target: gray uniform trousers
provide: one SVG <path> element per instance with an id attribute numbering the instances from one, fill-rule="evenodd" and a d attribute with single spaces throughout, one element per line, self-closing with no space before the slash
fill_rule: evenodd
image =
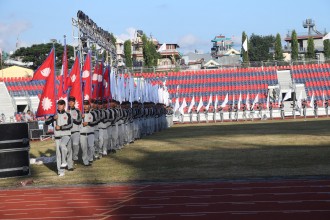
<path id="1" fill-rule="evenodd" d="M 67 146 L 70 141 L 70 136 L 63 136 L 59 139 L 55 139 L 56 149 L 56 158 L 58 174 L 65 173 L 65 169 L 60 167 L 62 163 L 67 163 Z"/>
<path id="2" fill-rule="evenodd" d="M 314 115 L 316 119 L 318 116 L 318 109 L 316 108 L 314 108 Z"/>
<path id="3" fill-rule="evenodd" d="M 223 122 L 223 112 L 218 113 L 220 114 L 220 121 Z"/>
<path id="4" fill-rule="evenodd" d="M 71 138 L 68 144 L 67 149 L 67 159 L 68 169 L 74 168 L 73 167 L 73 159 L 78 160 L 79 145 L 79 140 L 80 136 L 79 132 L 75 132 L 71 134 Z M 76 147 L 78 150 L 75 152 L 73 149 L 73 147 Z M 74 157 L 73 152 L 77 153 L 76 158 Z"/>
<path id="5" fill-rule="evenodd" d="M 254 120 L 254 111 L 250 111 L 250 112 L 249 116 L 252 121 Z"/>
<path id="6" fill-rule="evenodd" d="M 246 111 L 243 111 L 243 113 L 242 118 L 246 121 L 247 120 Z"/>
<path id="7" fill-rule="evenodd" d="M 112 126 L 109 122 L 109 124 L 107 128 L 108 141 L 106 142 L 108 142 L 107 145 L 107 150 L 111 150 L 112 149 L 111 146 L 112 139 L 111 134 L 112 130 Z"/>
<path id="8" fill-rule="evenodd" d="M 307 115 L 306 114 L 306 108 L 303 108 L 303 113 L 305 119 Z"/>
<path id="9" fill-rule="evenodd" d="M 327 118 L 328 116 L 328 107 L 325 107 L 325 111 Z"/>
<path id="10" fill-rule="evenodd" d="M 93 161 L 93 157 L 94 139 L 94 134 L 92 133 L 90 134 L 80 134 L 80 142 L 82 153 L 82 158 L 84 165 L 88 165 L 90 161 Z"/>
<path id="11" fill-rule="evenodd" d="M 119 148 L 123 147 L 124 143 L 124 126 L 123 122 L 124 124 L 123 120 L 120 120 L 118 126 L 118 134 L 119 144 Z"/>
<path id="12" fill-rule="evenodd" d="M 108 139 L 108 135 L 107 128 L 103 128 L 99 130 L 99 144 L 100 148 L 99 150 L 100 154 L 102 154 L 106 155 L 107 153 Z"/>
<path id="13" fill-rule="evenodd" d="M 234 115 L 235 120 L 238 121 L 238 111 L 236 111 Z"/>
<path id="14" fill-rule="evenodd" d="M 98 128 L 94 130 L 94 156 L 98 157 L 99 155 L 99 130 Z M 96 126 L 98 126 L 97 124 Z"/>
<path id="15" fill-rule="evenodd" d="M 112 124 L 114 125 L 110 125 L 110 140 L 109 144 L 110 146 L 110 150 L 115 150 L 117 147 L 118 132 L 117 128 L 118 130 L 118 126 L 116 129 L 116 124 Z"/>
<path id="16" fill-rule="evenodd" d="M 285 117 L 284 109 L 281 109 L 281 118 L 284 119 Z"/>
<path id="17" fill-rule="evenodd" d="M 72 133 L 71 136 L 72 152 L 73 150 L 72 155 L 73 160 L 78 160 L 79 146 L 79 132 L 74 132 L 76 133 Z"/>

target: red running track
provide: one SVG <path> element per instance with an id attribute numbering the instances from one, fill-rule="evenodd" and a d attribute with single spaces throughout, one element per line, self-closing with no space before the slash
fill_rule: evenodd
<path id="1" fill-rule="evenodd" d="M 288 219 L 311 220 L 330 220 L 330 180 L 273 180 L 271 181 L 259 181 L 207 182 L 150 184 L 87 186 L 51 188 L 24 188 L 13 190 L 0 190 L 0 219 L 105 219 L 124 220 L 159 219 L 163 220 L 192 219 L 204 220 L 217 219 L 224 219 L 273 220 L 277 219 L 284 220 Z"/>

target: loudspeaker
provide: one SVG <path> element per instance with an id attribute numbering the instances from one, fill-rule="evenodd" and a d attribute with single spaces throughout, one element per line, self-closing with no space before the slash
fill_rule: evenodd
<path id="1" fill-rule="evenodd" d="M 0 125 L 0 178 L 9 177 L 29 175 L 30 174 L 29 161 L 29 150 L 30 148 L 28 134 L 28 123 L 5 123 Z"/>
<path id="2" fill-rule="evenodd" d="M 30 137 L 28 138 L 33 139 L 40 139 L 40 136 L 44 134 L 44 130 L 42 129 L 30 129 Z"/>

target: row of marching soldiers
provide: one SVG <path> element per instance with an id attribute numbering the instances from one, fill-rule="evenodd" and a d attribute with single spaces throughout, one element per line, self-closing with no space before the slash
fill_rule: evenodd
<path id="1" fill-rule="evenodd" d="M 48 118 L 45 124 L 53 124 L 56 147 L 56 156 L 58 175 L 65 176 L 65 170 L 72 171 L 74 170 L 75 161 L 78 161 L 78 156 L 81 155 L 84 166 L 91 166 L 94 161 L 123 148 L 126 145 L 130 144 L 143 137 L 163 130 L 173 125 L 173 111 L 168 107 L 160 103 L 144 102 L 143 104 L 137 101 L 132 103 L 128 102 L 124 102 L 120 103 L 115 100 L 84 100 L 83 107 L 84 110 L 82 114 L 75 106 L 76 102 L 75 97 L 70 96 L 68 100 L 69 107 L 66 112 L 65 101 L 60 99 L 57 103 L 57 114 Z M 81 154 L 78 153 L 81 149 Z"/>

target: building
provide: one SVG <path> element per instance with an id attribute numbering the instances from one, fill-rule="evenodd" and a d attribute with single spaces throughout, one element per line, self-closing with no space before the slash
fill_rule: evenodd
<path id="1" fill-rule="evenodd" d="M 234 44 L 232 40 L 232 39 L 222 35 L 217 35 L 219 36 L 215 36 L 213 40 L 210 41 L 213 43 L 211 50 L 211 54 L 213 59 L 221 66 L 236 66 L 240 64 L 240 61 L 241 53 L 233 48 Z"/>
<path id="2" fill-rule="evenodd" d="M 118 38 L 116 40 L 116 49 L 117 57 L 118 67 L 125 66 L 125 62 L 124 45 L 124 41 Z"/>
<path id="3" fill-rule="evenodd" d="M 303 23 L 303 27 L 308 29 L 308 33 L 297 33 L 299 58 L 300 60 L 304 60 L 307 52 L 308 38 L 313 38 L 314 42 L 315 51 L 316 55 L 315 59 L 322 61 L 326 60 L 325 59 L 324 57 L 323 38 L 326 34 L 325 32 L 321 33 L 320 31 L 316 30 L 315 23 L 312 19 L 306 19 Z M 286 44 L 283 49 L 284 54 L 288 53 L 287 58 L 288 56 L 290 61 L 291 59 L 291 46 L 292 40 L 291 36 L 292 32 L 289 32 L 284 40 L 285 40 Z"/>
<path id="4" fill-rule="evenodd" d="M 158 61 L 158 65 L 157 69 L 160 70 L 166 70 L 173 69 L 181 64 L 181 56 L 178 50 L 179 46 L 178 44 L 172 43 L 167 44 L 163 43 L 165 44 L 158 44 L 158 51 L 160 55 L 160 59 Z"/>

